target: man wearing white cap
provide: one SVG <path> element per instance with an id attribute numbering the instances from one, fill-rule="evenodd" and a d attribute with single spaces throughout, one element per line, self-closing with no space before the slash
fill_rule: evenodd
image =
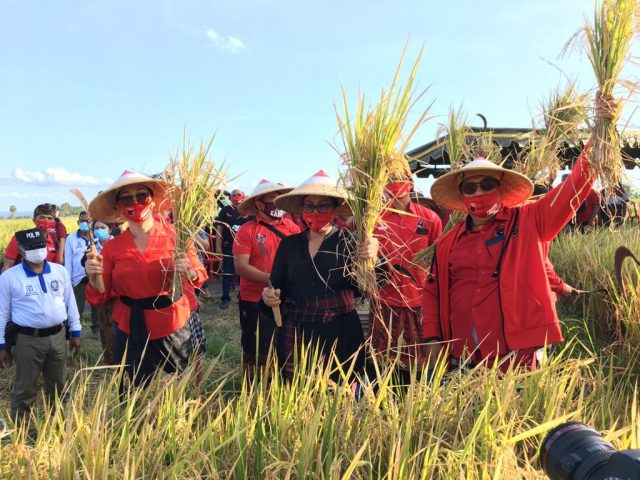
<path id="1" fill-rule="evenodd" d="M 277 328 L 273 319 L 260 315 L 260 303 L 262 292 L 267 285 L 276 251 L 283 238 L 301 231 L 290 219 L 284 217 L 284 212 L 275 205 L 274 200 L 278 195 L 292 191 L 283 184 L 262 180 L 248 197 L 238 204 L 237 210 L 242 216 L 255 215 L 255 219 L 243 224 L 238 231 L 234 241 L 233 250 L 235 269 L 240 278 L 239 306 L 242 335 L 241 341 L 245 371 L 249 371 L 252 367 L 265 364 Z"/>
<path id="2" fill-rule="evenodd" d="M 589 162 L 587 145 L 580 156 L 567 180 L 537 201 L 525 204 L 533 191 L 533 184 L 528 178 L 514 171 L 505 169 L 484 158 L 478 158 L 459 169 L 437 179 L 431 187 L 431 196 L 440 206 L 453 210 L 469 212 L 466 221 L 450 230 L 437 241 L 435 253 L 423 300 L 423 337 L 433 362 L 444 346 L 453 368 L 465 362 L 471 364 L 500 362 L 502 371 L 513 365 L 533 369 L 537 367 L 536 351 L 546 345 L 561 342 L 563 338 L 555 306 L 556 295 L 551 290 L 546 268 L 548 243 L 561 231 L 587 196 L 596 178 Z M 596 115 L 610 118 L 616 103 L 612 98 L 596 101 Z"/>

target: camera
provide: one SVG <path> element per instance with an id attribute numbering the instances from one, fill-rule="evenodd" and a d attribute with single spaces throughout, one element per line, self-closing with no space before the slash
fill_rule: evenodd
<path id="1" fill-rule="evenodd" d="M 543 470 L 551 480 L 640 480 L 640 449 L 634 450 L 616 451 L 614 447 L 604 439 L 600 433 L 585 424 L 577 422 L 570 422 L 558 426 L 548 433 L 542 444 L 541 451 L 541 457 Z"/>

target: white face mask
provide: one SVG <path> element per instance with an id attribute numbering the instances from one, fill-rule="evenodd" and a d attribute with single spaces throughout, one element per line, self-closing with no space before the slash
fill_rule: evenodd
<path id="1" fill-rule="evenodd" d="M 31 250 L 28 250 L 24 252 L 25 259 L 29 262 L 33 264 L 39 264 L 45 261 L 47 256 L 47 248 L 43 246 L 43 248 Z"/>

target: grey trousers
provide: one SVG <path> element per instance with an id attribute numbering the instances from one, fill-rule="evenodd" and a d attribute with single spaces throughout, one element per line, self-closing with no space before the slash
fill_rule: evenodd
<path id="1" fill-rule="evenodd" d="M 87 285 L 81 282 L 77 285 L 73 287 L 74 294 L 77 306 L 80 316 L 82 316 L 84 312 L 86 300 L 86 295 L 85 290 Z"/>
<path id="2" fill-rule="evenodd" d="M 67 352 L 67 344 L 65 327 L 59 333 L 46 337 L 36 337 L 18 334 L 15 345 L 12 350 L 15 367 L 15 382 L 12 389 L 11 400 L 11 415 L 15 420 L 19 420 L 24 416 L 29 414 L 31 408 L 37 397 L 37 383 L 41 372 L 44 380 L 45 392 L 48 401 L 52 402 L 56 394 L 61 395 L 65 383 Z"/>

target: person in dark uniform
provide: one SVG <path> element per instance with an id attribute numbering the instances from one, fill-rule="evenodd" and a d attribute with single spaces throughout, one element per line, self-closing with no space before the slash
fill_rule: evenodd
<path id="1" fill-rule="evenodd" d="M 223 254 L 222 267 L 222 294 L 220 306 L 221 309 L 227 309 L 231 300 L 230 295 L 231 288 L 236 275 L 234 264 L 233 249 L 233 244 L 235 236 L 241 226 L 251 219 L 250 217 L 239 213 L 238 209 L 238 205 L 244 200 L 245 196 L 241 190 L 236 189 L 231 192 L 231 205 L 224 206 L 220 211 L 216 220 L 217 224 L 216 231 L 216 251 Z"/>

